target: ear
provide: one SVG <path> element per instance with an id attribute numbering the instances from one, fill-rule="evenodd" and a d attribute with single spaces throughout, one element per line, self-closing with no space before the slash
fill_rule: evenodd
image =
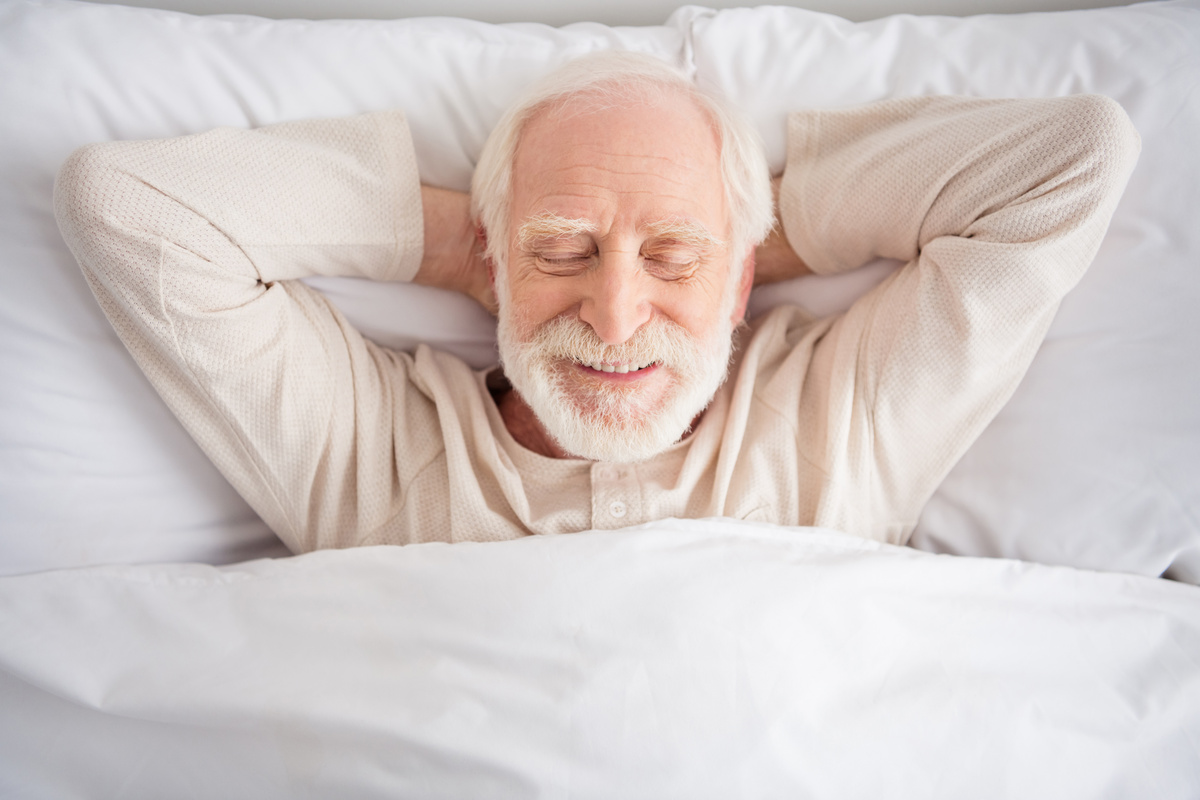
<path id="1" fill-rule="evenodd" d="M 755 270 L 755 257 L 756 247 L 752 245 L 748 247 L 743 264 L 743 271 L 740 279 L 738 299 L 735 304 L 731 320 L 732 324 L 736 326 L 744 320 L 749 297 L 754 284 Z"/>
<path id="2" fill-rule="evenodd" d="M 477 222 L 474 227 L 474 232 L 476 240 L 476 245 L 481 258 L 487 267 L 488 273 L 489 284 L 495 294 L 495 268 L 491 258 L 488 255 L 488 240 L 487 233 L 482 224 Z"/>

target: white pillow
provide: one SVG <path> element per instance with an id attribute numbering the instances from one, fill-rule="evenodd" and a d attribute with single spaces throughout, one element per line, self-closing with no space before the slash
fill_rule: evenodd
<path id="1" fill-rule="evenodd" d="M 283 550 L 172 419 L 112 334 L 57 233 L 50 210 L 50 187 L 59 163 L 77 146 L 93 140 L 171 136 L 223 125 L 245 126 L 399 106 L 409 114 L 424 181 L 464 189 L 487 131 L 525 83 L 573 56 L 606 47 L 651 52 L 696 73 L 699 83 L 725 91 L 758 121 L 776 170 L 783 162 L 783 117 L 793 107 L 845 105 L 905 94 L 1044 95 L 1096 90 L 1122 101 L 1144 136 L 1145 152 L 1096 266 L 1064 306 L 1050 338 L 1019 394 L 933 497 L 914 542 L 930 549 L 1158 574 L 1173 564 L 1177 575 L 1200 581 L 1200 410 L 1196 398 L 1200 332 L 1189 314 L 1200 298 L 1200 238 L 1187 219 L 1199 205 L 1200 168 L 1186 146 L 1200 137 L 1197 3 L 1151 4 L 1112 10 L 976 18 L 896 17 L 860 24 L 796 9 L 766 8 L 713 12 L 688 6 L 661 27 L 489 25 L 459 20 L 316 22 L 188 15 L 54 0 L 0 5 L 0 220 L 0 375 L 0 572 L 19 572 L 92 563 L 199 560 L 220 563 Z M 316 280 L 365 333 L 402 348 L 424 338 L 481 365 L 494 360 L 491 320 L 468 300 L 419 287 Z M 891 267 L 881 264 L 839 279 L 811 279 L 757 293 L 754 308 L 792 299 L 822 313 L 836 310 Z"/>
<path id="2" fill-rule="evenodd" d="M 1200 583 L 1200 157 L 1200 2 L 1175 2 L 1076 12 L 955 18 L 896 16 L 856 25 L 828 15 L 780 7 L 710 11 L 688 8 L 697 82 L 731 97 L 757 121 L 776 171 L 784 165 L 784 115 L 799 107 L 842 107 L 892 97 L 934 94 L 1031 97 L 1081 93 L 1105 93 L 1123 104 L 1144 139 L 1141 158 L 1092 269 L 1063 305 L 1045 343 L 1017 394 L 941 485 L 922 515 L 912 545 L 939 552 L 1017 558 L 1046 563 L 1174 577 Z M 825 302 L 820 278 L 773 289 L 772 301 Z"/>

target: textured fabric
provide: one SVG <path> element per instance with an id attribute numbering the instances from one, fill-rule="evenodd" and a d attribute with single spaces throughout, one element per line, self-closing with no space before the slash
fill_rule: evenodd
<path id="1" fill-rule="evenodd" d="M 904 543 L 932 489 L 1015 389 L 1065 293 L 1078 281 L 1094 254 L 1138 152 L 1138 136 L 1117 104 L 1099 97 L 994 102 L 937 98 L 893 101 L 852 110 L 793 114 L 781 204 L 784 228 L 795 249 L 818 273 L 849 269 L 879 255 L 910 262 L 841 316 L 813 322 L 796 309 L 781 308 L 752 323 L 733 371 L 693 435 L 647 463 L 629 465 L 543 458 L 518 446 L 505 429 L 487 388 L 487 376 L 424 346 L 407 355 L 364 340 L 320 295 L 292 279 L 314 274 L 409 280 L 421 262 L 421 222 L 418 178 L 406 127 L 399 113 L 281 125 L 255 131 L 220 130 L 180 139 L 95 145 L 75 153 L 61 172 L 55 198 L 61 228 L 108 317 L 160 394 L 235 487 L 293 550 L 365 544 L 494 539 L 619 527 L 670 516 L 715 516 L 833 527 L 874 539 Z"/>
<path id="2" fill-rule="evenodd" d="M 1200 780 L 1200 589 L 1170 581 L 993 559 L 942 557 L 820 530 L 723 520 L 665 520 L 634 529 L 465 546 L 353 548 L 222 567 L 188 564 L 95 567 L 0 578 L 0 795 L 7 800 L 396 800 L 785 800 L 809 798 L 852 800 L 1196 800 Z"/>

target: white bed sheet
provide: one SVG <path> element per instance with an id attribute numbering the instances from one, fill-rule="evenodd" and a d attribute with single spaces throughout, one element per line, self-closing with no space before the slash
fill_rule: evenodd
<path id="1" fill-rule="evenodd" d="M 220 568 L 196 565 L 101 567 L 0 580 L 0 709 L 0 797 L 395 798 L 1005 798 L 1194 798 L 1200 783 L 1200 588 L 1156 579 L 925 553 L 870 543 L 833 532 L 709 520 L 666 521 L 635 530 L 541 538 L 496 544 L 361 548 Z"/>

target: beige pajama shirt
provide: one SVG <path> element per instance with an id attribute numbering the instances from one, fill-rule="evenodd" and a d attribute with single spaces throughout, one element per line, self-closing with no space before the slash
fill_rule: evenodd
<path id="1" fill-rule="evenodd" d="M 64 166 L 55 191 L 59 225 L 113 326 L 162 397 L 223 474 L 292 549 L 432 541 L 483 541 L 626 526 L 667 517 L 725 516 L 783 524 L 828 526 L 865 537 L 903 544 L 938 483 L 1011 395 L 1029 365 L 1064 295 L 1077 283 L 1095 254 L 1138 153 L 1139 139 L 1119 105 L 1097 96 L 1036 100 L 976 100 L 944 97 L 895 100 L 853 109 L 792 114 L 780 207 L 785 233 L 799 255 L 818 274 L 849 270 L 879 256 L 907 263 L 842 315 L 814 321 L 795 308 L 779 308 L 751 322 L 728 380 L 692 435 L 649 462 L 618 464 L 541 457 L 516 443 L 504 427 L 483 373 L 424 345 L 412 353 L 394 352 L 364 339 L 326 299 L 296 279 L 311 275 L 359 276 L 384 281 L 410 281 L 422 260 L 422 222 L 418 175 L 408 130 L 400 111 L 283 124 L 257 130 L 223 129 L 176 139 L 98 144 L 79 150 Z"/>

